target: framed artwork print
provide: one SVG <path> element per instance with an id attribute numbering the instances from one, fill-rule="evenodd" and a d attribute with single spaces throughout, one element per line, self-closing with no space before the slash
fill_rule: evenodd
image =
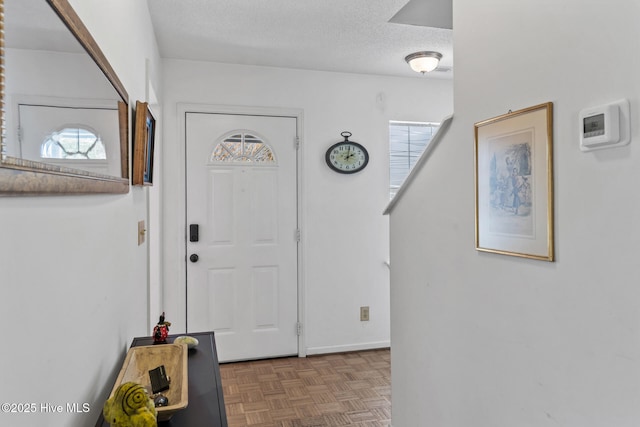
<path id="1" fill-rule="evenodd" d="M 133 176 L 132 181 L 133 185 L 153 185 L 153 167 L 156 121 L 146 102 L 137 101 L 136 105 L 134 135 L 133 158 Z"/>
<path id="2" fill-rule="evenodd" d="M 553 191 L 553 104 L 548 102 L 479 122 L 474 124 L 475 136 L 475 242 L 477 251 L 481 251 L 554 262 Z"/>

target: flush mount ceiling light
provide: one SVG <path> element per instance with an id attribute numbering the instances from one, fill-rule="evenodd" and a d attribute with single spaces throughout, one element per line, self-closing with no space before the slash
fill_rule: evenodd
<path id="1" fill-rule="evenodd" d="M 406 61 L 415 72 L 425 73 L 430 72 L 436 69 L 442 56 L 439 52 L 429 51 L 422 51 L 420 52 L 413 53 L 405 57 Z"/>

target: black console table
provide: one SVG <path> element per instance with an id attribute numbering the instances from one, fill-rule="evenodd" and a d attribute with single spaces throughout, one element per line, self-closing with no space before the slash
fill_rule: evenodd
<path id="1" fill-rule="evenodd" d="M 195 349 L 189 350 L 188 361 L 188 407 L 174 414 L 170 420 L 158 423 L 159 426 L 186 427 L 228 427 L 227 421 L 214 334 L 213 332 L 189 333 L 188 335 L 198 339 L 199 344 Z M 133 339 L 131 347 L 137 346 L 152 345 L 154 340 L 150 337 L 139 337 Z M 105 427 L 109 426 L 101 414 L 95 427 Z M 170 335 L 167 341 L 171 344 L 177 335 Z"/>

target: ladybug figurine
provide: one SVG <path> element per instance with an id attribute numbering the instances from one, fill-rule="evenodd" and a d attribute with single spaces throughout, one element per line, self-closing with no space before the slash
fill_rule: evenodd
<path id="1" fill-rule="evenodd" d="M 171 326 L 171 322 L 165 321 L 165 313 L 163 312 L 159 319 L 158 324 L 154 327 L 153 334 L 153 338 L 154 344 L 165 344 L 167 339 L 169 330 L 169 326 Z"/>

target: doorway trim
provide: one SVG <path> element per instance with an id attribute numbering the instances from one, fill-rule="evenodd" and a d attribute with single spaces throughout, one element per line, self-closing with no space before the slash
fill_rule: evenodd
<path id="1" fill-rule="evenodd" d="M 182 200 L 183 207 L 180 211 L 180 217 L 182 244 L 179 245 L 179 258 L 185 262 L 180 264 L 180 276 L 183 281 L 185 326 L 187 321 L 187 255 L 186 248 L 187 244 L 186 183 L 186 115 L 190 113 L 202 113 L 236 115 L 262 116 L 295 118 L 298 149 L 296 166 L 297 184 L 296 194 L 297 198 L 297 217 L 300 236 L 297 248 L 297 286 L 298 344 L 298 357 L 306 357 L 306 318 L 304 284 L 304 237 L 305 223 L 303 194 L 304 170 L 303 166 L 304 152 L 303 133 L 304 127 L 304 109 L 293 108 L 241 106 L 191 103 L 177 103 L 177 109 L 180 135 L 179 140 L 181 157 L 180 168 L 181 185 L 184 190 L 184 196 Z"/>

